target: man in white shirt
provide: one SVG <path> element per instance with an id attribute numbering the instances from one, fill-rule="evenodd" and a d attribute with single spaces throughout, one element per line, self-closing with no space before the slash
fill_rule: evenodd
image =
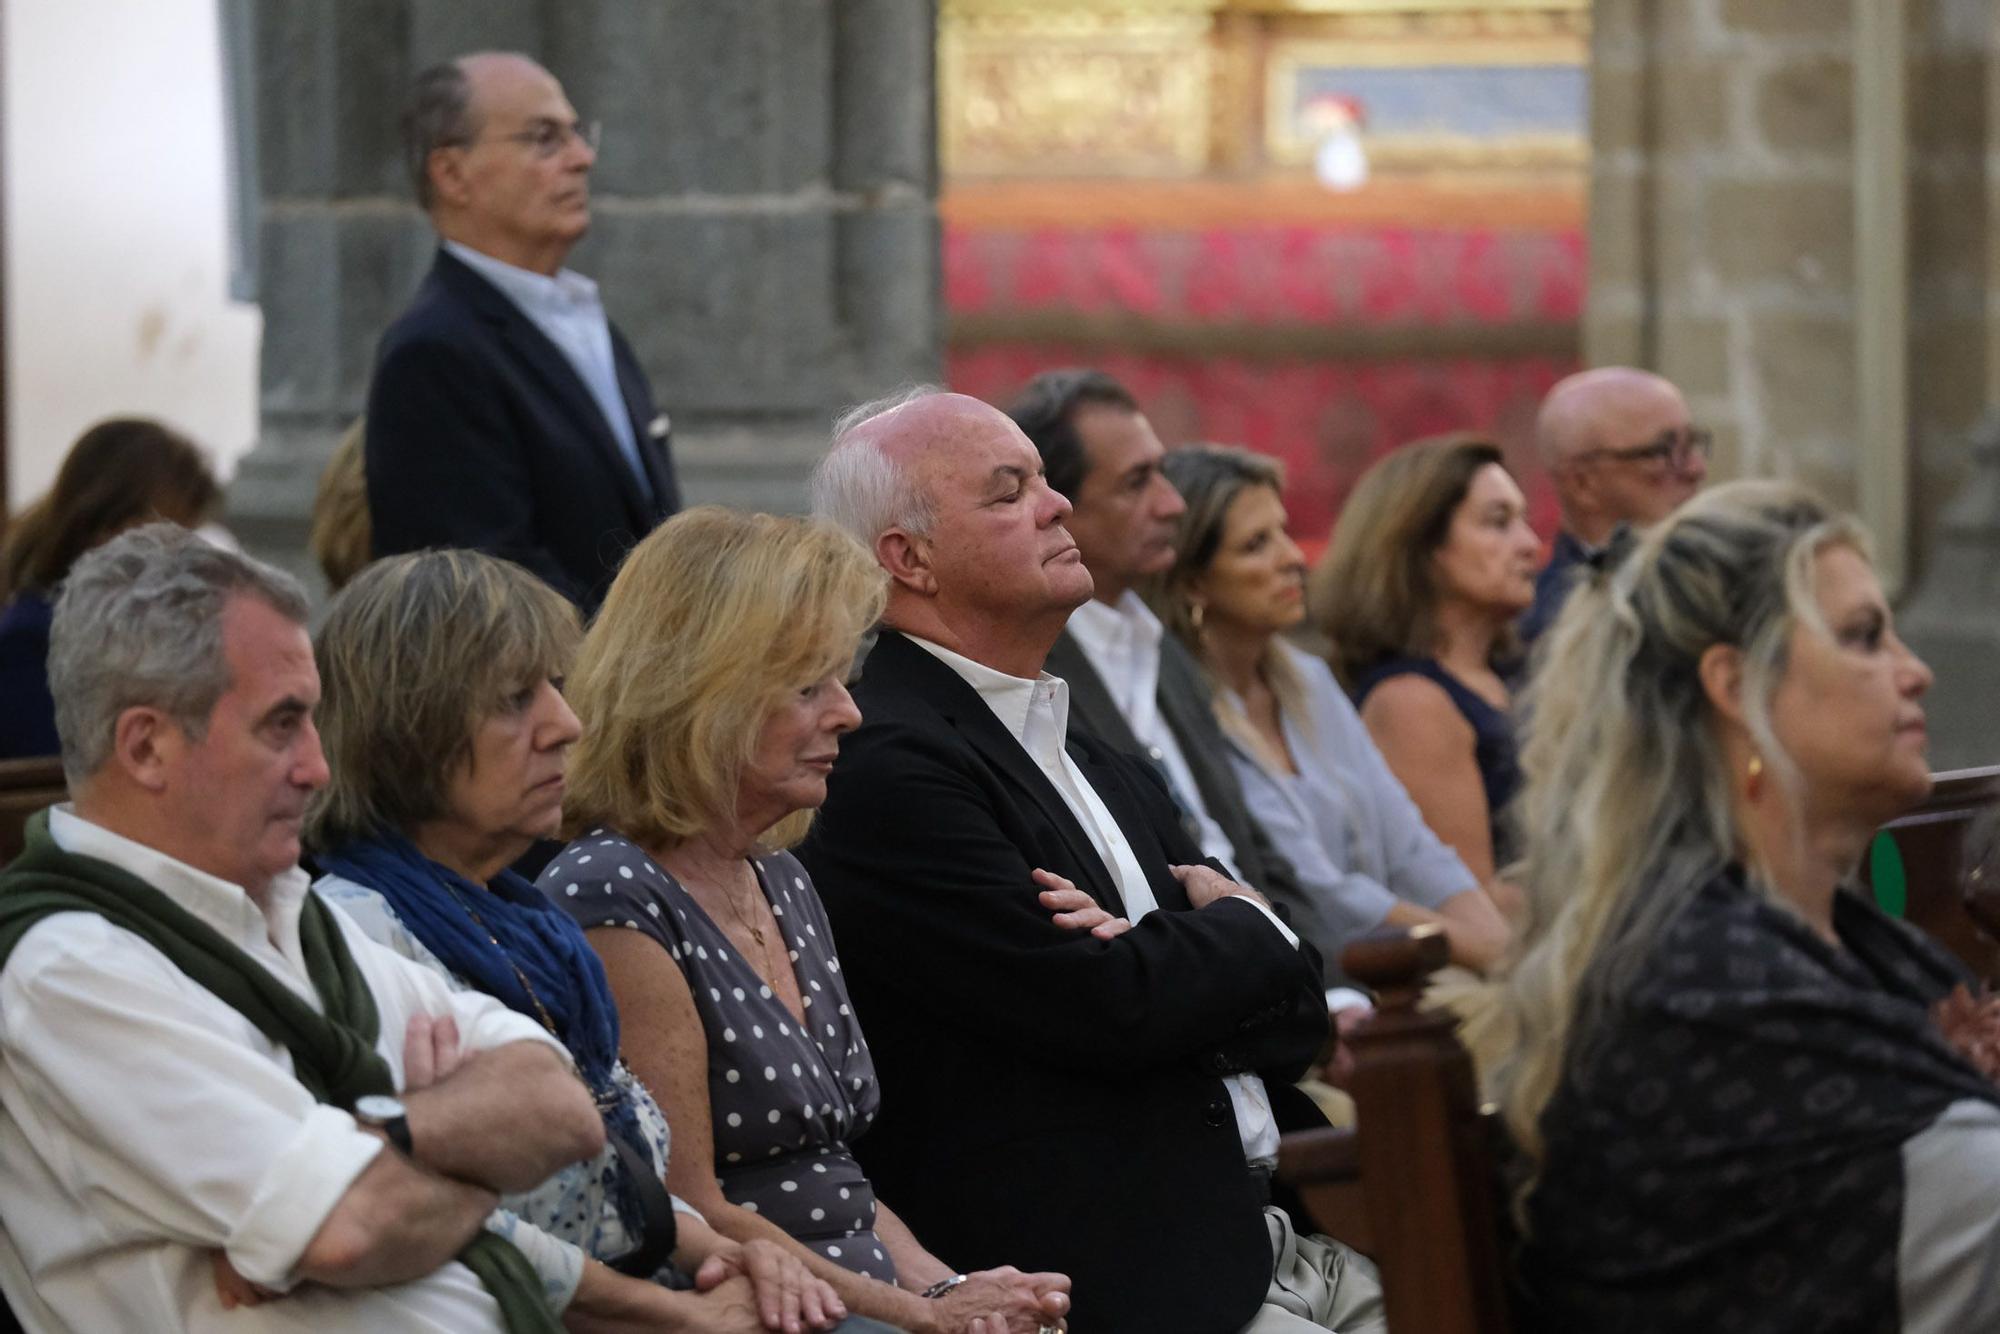
<path id="1" fill-rule="evenodd" d="M 1079 1329 L 1380 1330 L 1379 1288 L 1367 1263 L 1324 1239 L 1298 1236 L 1281 1210 L 1264 1208 L 1281 1116 L 1317 1117 L 1290 1085 L 1327 1038 L 1320 964 L 1260 895 L 1203 861 L 1155 769 L 1068 725 L 1068 686 L 1042 669 L 1050 647 L 1093 586 L 1064 523 L 1071 505 L 1048 485 L 1036 449 L 1003 413 L 966 396 L 920 391 L 851 412 L 814 480 L 814 509 L 868 544 L 891 579 L 883 630 L 854 691 L 864 723 L 843 741 L 825 805 L 802 852 L 840 937 L 843 971 L 866 1023 L 885 1095 L 882 1115 L 857 1149 L 872 1177 L 916 1231 L 967 1263 L 1012 1262 L 1071 1273 Z"/>
<path id="2" fill-rule="evenodd" d="M 419 73 L 404 121 L 408 164 L 418 197 L 441 238 L 437 260 L 408 310 L 384 333 L 370 390 L 364 454 L 374 556 L 445 546 L 469 547 L 513 560 L 532 570 L 588 613 L 599 604 L 627 549 L 680 506 L 665 415 L 657 412 L 638 359 L 607 317 L 595 282 L 563 265 L 590 224 L 589 177 L 600 127 L 580 120 L 552 74 L 524 56 L 489 52 L 465 56 Z"/>
<path id="3" fill-rule="evenodd" d="M 1159 467 L 1165 448 L 1131 393 L 1100 370 L 1072 369 L 1037 374 L 1007 411 L 1043 459 L 1049 486 L 1072 503 L 1067 526 L 1093 579 L 1094 595 L 1074 612 L 1049 654 L 1046 667 L 1070 687 L 1073 719 L 1113 745 L 1146 757 L 1160 769 L 1196 843 L 1236 878 L 1285 902 L 1301 894 L 1292 869 L 1248 810 L 1198 666 L 1183 646 L 1170 636 L 1136 590 L 1143 580 L 1166 570 L 1173 562 L 1175 533 L 1186 505 Z"/>
<path id="4" fill-rule="evenodd" d="M 465 1331 L 502 1329 L 500 1290 L 455 1259 L 480 1236 L 500 1192 L 522 1189 L 602 1146 L 602 1123 L 565 1053 L 537 1024 L 385 951 L 311 897 L 297 858 L 304 805 L 328 776 L 311 716 L 319 691 L 302 593 L 290 578 L 164 524 L 131 531 L 78 561 L 56 609 L 49 666 L 71 802 L 30 825 L 28 850 L 0 879 L 0 911 L 54 884 L 107 884 L 115 901 L 100 912 L 70 908 L 40 917 L 14 940 L 0 983 L 0 1290 L 30 1331 Z M 303 1082 L 327 1078 L 323 1050 L 269 1037 L 254 1008 L 222 997 L 263 988 L 271 1013 L 298 1012 L 322 1039 L 363 1033 L 358 1025 L 318 1022 L 372 1002 L 380 1036 L 329 1068 L 385 1062 L 393 1095 L 324 1102 Z M 173 942 L 193 940 L 225 960 L 224 982 L 198 981 Z M 134 920 L 175 930 L 137 935 Z"/>

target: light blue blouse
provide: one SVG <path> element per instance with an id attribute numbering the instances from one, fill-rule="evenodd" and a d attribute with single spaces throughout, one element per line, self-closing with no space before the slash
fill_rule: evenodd
<path id="1" fill-rule="evenodd" d="M 1325 663 L 1281 641 L 1278 646 L 1304 683 L 1304 710 L 1281 715 L 1284 739 L 1298 771 L 1295 775 L 1273 768 L 1232 737 L 1231 760 L 1250 812 L 1293 865 L 1304 897 L 1288 902 L 1294 927 L 1320 951 L 1333 982 L 1342 948 L 1381 923 L 1399 899 L 1433 911 L 1452 897 L 1480 886 L 1461 858 L 1432 832 L 1378 750 L 1356 711 Z"/>
<path id="2" fill-rule="evenodd" d="M 614 1150 L 608 1145 L 594 1161 L 568 1165 L 529 1192 L 504 1197 L 486 1226 L 517 1246 L 543 1281 L 545 1300 L 558 1315 L 567 1307 L 582 1276 L 584 1257 L 617 1257 L 632 1245 L 610 1194 L 610 1183 L 619 1169 Z M 314 883 L 314 892 L 352 919 L 371 940 L 445 976 L 457 990 L 472 990 L 408 929 L 381 893 L 344 878 L 328 875 Z M 614 1067 L 611 1083 L 632 1101 L 635 1118 L 656 1171 L 664 1180 L 670 1149 L 669 1126 L 655 1099 L 621 1062 Z M 677 1197 L 671 1197 L 675 1211 L 699 1217 L 698 1212 Z"/>

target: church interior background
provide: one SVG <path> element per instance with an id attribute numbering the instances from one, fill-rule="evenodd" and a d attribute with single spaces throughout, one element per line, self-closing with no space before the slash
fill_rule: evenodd
<path id="1" fill-rule="evenodd" d="M 1354 477 L 1385 450 L 1429 432 L 1473 428 L 1500 440 L 1546 538 L 1556 516 L 1527 439 L 1535 403 L 1552 381 L 1584 363 L 1645 365 L 1675 381 L 1717 441 L 1713 475 L 1797 477 L 1864 518 L 1908 636 L 1936 669 L 1932 760 L 1942 769 L 2000 758 L 2000 343 L 2000 10 L 1989 0 L 731 0 L 0 0 L 0 150 L 6 511 L 33 500 L 78 432 L 111 413 L 157 414 L 194 434 L 230 477 L 229 526 L 253 550 L 311 576 L 303 545 L 312 496 L 330 448 L 362 408 L 374 343 L 426 267 L 434 239 L 407 195 L 392 115 L 415 69 L 461 50 L 509 46 L 541 56 L 608 133 L 593 179 L 600 217 L 573 262 L 596 277 L 674 418 L 677 459 L 693 499 L 792 509 L 837 409 L 911 381 L 934 380 L 1001 402 L 1043 366 L 1098 363 L 1133 386 L 1168 442 L 1242 443 L 1286 462 L 1296 534 L 1317 551 Z"/>
<path id="2" fill-rule="evenodd" d="M 1061 364 L 1099 364 L 1132 387 L 1167 442 L 1242 443 L 1286 462 L 1295 531 L 1316 551 L 1355 476 L 1384 451 L 1427 434 L 1465 428 L 1495 435 L 1530 494 L 1538 530 L 1552 532 L 1555 511 L 1528 439 L 1537 402 L 1552 382 L 1578 367 L 1586 262 L 1588 3 L 1333 4 L 1296 0 L 1212 0 L 1055 6 L 1011 0 L 945 0 L 941 12 L 938 85 L 948 382 L 1002 404 L 1034 372 Z"/>

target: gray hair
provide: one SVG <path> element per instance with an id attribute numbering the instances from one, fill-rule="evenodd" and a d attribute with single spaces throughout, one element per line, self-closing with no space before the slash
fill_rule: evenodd
<path id="1" fill-rule="evenodd" d="M 815 468 L 810 483 L 812 515 L 840 527 L 871 550 L 879 535 L 895 527 L 917 536 L 928 535 L 936 519 L 934 498 L 901 466 L 887 456 L 864 428 L 876 419 L 916 401 L 945 392 L 938 386 L 920 383 L 842 411 L 833 424 L 831 449 Z"/>
<path id="2" fill-rule="evenodd" d="M 310 610 L 303 588 L 288 574 L 213 544 L 175 524 L 155 523 L 133 528 L 81 557 L 65 579 L 54 610 L 48 668 L 66 781 L 75 790 L 111 757 L 118 717 L 130 707 L 159 708 L 194 739 L 201 739 L 214 706 L 231 682 L 222 642 L 222 614 L 231 597 L 252 596 L 303 626 Z"/>
<path id="3" fill-rule="evenodd" d="M 1528 896 L 1528 917 L 1510 975 L 1500 987 L 1495 1049 L 1509 1052 L 1494 1070 L 1493 1091 L 1516 1142 L 1539 1169 L 1541 1114 L 1569 1066 L 1624 998 L 1662 933 L 1714 875 L 1738 855 L 1729 775 L 1697 668 L 1706 649 L 1731 644 L 1742 652 L 1744 720 L 1783 797 L 1797 810 L 1804 779 L 1771 730 L 1771 701 L 1786 670 L 1786 648 L 1795 625 L 1826 633 L 1813 588 L 1814 558 L 1829 546 L 1847 545 L 1867 554 L 1865 532 L 1798 486 L 1743 480 L 1702 493 L 1648 533 L 1614 569 L 1575 590 L 1553 628 L 1527 694 L 1520 815 L 1527 853 L 1517 875 Z M 1768 891 L 1758 867 L 1751 867 L 1752 884 Z"/>
<path id="4" fill-rule="evenodd" d="M 418 203 L 427 211 L 434 205 L 434 195 L 428 172 L 429 156 L 438 148 L 469 143 L 477 134 L 471 110 L 471 85 L 461 65 L 455 60 L 431 65 L 416 75 L 401 121 L 407 167 Z"/>

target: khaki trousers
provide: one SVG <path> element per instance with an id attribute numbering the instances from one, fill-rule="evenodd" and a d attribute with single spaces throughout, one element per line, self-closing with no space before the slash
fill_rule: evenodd
<path id="1" fill-rule="evenodd" d="M 1339 1334 L 1386 1334 L 1381 1282 L 1372 1261 L 1324 1235 L 1300 1236 L 1283 1210 L 1267 1207 L 1264 1217 L 1271 1237 L 1274 1260 L 1273 1279 L 1258 1315 L 1243 1329 L 1242 1334 L 1310 1334 L 1314 1331 L 1335 1331 Z"/>

